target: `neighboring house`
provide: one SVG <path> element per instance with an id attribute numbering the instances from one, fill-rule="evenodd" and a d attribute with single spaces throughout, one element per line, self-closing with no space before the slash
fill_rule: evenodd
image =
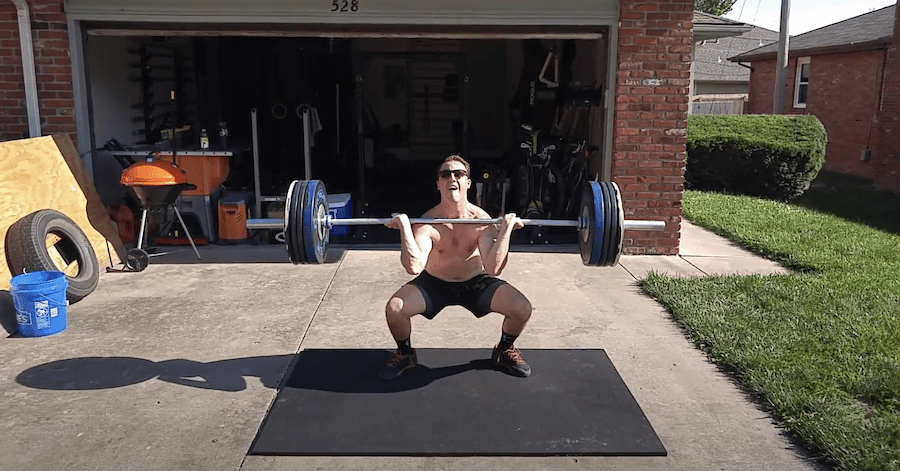
<path id="1" fill-rule="evenodd" d="M 735 63 L 728 60 L 729 57 L 778 41 L 778 32 L 701 12 L 694 11 L 695 35 L 695 46 L 692 76 L 693 81 L 692 114 L 743 114 L 749 91 L 750 69 L 748 65 Z M 728 36 L 710 37 L 714 34 L 697 32 L 704 29 L 728 32 Z M 736 32 L 740 32 L 740 36 L 733 36 Z"/>
<path id="2" fill-rule="evenodd" d="M 824 125 L 828 135 L 825 169 L 871 179 L 877 187 L 900 192 L 900 34 L 900 14 L 894 5 L 789 38 L 789 48 L 784 113 L 815 115 Z M 772 113 L 775 99 L 774 87 L 778 45 L 776 43 L 729 57 L 731 61 L 741 64 L 752 63 L 748 113 Z"/>
<path id="3" fill-rule="evenodd" d="M 433 177 L 435 158 L 458 149 L 492 157 L 513 148 L 509 105 L 513 89 L 521 106 L 546 116 L 535 104 L 553 106 L 551 84 L 560 79 L 554 64 L 531 52 L 536 47 L 553 48 L 568 40 L 577 42 L 574 71 L 581 86 L 595 88 L 598 103 L 591 110 L 585 134 L 600 150 L 591 157 L 591 176 L 619 184 L 627 218 L 667 220 L 666 231 L 626 233 L 624 241 L 626 253 L 678 254 L 687 120 L 689 108 L 693 0 L 514 0 L 475 2 L 400 0 L 260 0 L 256 1 L 182 0 L 0 0 L 0 139 L 7 140 L 50 134 L 69 134 L 97 184 L 117 185 L 121 167 L 103 152 L 104 143 L 154 146 L 146 138 L 190 120 L 183 145 L 197 148 L 199 129 L 216 130 L 219 122 L 227 122 L 229 145 L 247 154 L 251 148 L 251 125 L 259 118 L 259 144 L 272 150 L 261 154 L 263 176 L 303 178 L 301 150 L 271 144 L 276 138 L 290 146 L 298 139 L 300 106 L 313 102 L 324 129 L 315 135 L 315 151 L 330 173 L 328 187 L 391 197 L 412 189 L 405 201 L 423 199 L 424 193 L 409 181 L 424 182 Z M 372 136 L 410 152 L 372 156 Z M 550 75 L 536 80 L 543 65 Z M 365 97 L 372 106 L 354 106 Z M 457 133 L 463 133 L 463 144 L 456 144 Z M 464 55 L 466 64 L 453 62 Z"/>

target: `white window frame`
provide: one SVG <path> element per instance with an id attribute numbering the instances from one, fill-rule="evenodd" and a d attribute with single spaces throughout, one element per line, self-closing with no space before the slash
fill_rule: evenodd
<path id="1" fill-rule="evenodd" d="M 802 65 L 810 65 L 810 57 L 802 57 L 797 60 L 794 84 L 793 107 L 796 108 L 806 108 L 809 97 L 809 77 L 807 77 L 807 81 L 801 83 L 801 75 Z M 802 103 L 799 102 L 799 93 L 801 85 L 806 86 L 807 93 L 806 94 L 806 101 Z M 811 73 L 811 66 L 810 71 Z"/>

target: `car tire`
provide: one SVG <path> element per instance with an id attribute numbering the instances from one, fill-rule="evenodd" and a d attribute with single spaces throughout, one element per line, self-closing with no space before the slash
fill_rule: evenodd
<path id="1" fill-rule="evenodd" d="M 71 304 L 79 301 L 94 291 L 99 281 L 99 266 L 96 254 L 87 237 L 75 222 L 65 215 L 55 210 L 46 209 L 34 212 L 15 222 L 7 232 L 5 247 L 8 265 L 13 276 L 28 272 L 43 271 L 65 271 L 57 265 L 50 253 L 46 243 L 48 234 L 56 235 L 60 239 L 51 247 L 68 264 L 77 261 L 78 271 L 74 276 L 66 276 L 68 283 L 66 298 Z"/>

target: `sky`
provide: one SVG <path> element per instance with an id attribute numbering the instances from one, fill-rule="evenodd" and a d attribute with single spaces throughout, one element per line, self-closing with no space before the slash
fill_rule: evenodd
<path id="1" fill-rule="evenodd" d="M 795 36 L 825 26 L 888 6 L 896 4 L 896 0 L 788 0 L 790 4 L 788 34 Z M 747 23 L 775 31 L 780 30 L 782 0 L 737 0 L 731 11 L 722 16 L 726 18 Z"/>

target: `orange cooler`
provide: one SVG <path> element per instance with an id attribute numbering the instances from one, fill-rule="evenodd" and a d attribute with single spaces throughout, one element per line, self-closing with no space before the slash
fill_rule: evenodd
<path id="1" fill-rule="evenodd" d="M 247 218 L 247 213 L 246 200 L 244 195 L 237 193 L 224 196 L 218 200 L 218 234 L 221 241 L 241 241 L 248 239 L 248 231 L 246 226 Z"/>

